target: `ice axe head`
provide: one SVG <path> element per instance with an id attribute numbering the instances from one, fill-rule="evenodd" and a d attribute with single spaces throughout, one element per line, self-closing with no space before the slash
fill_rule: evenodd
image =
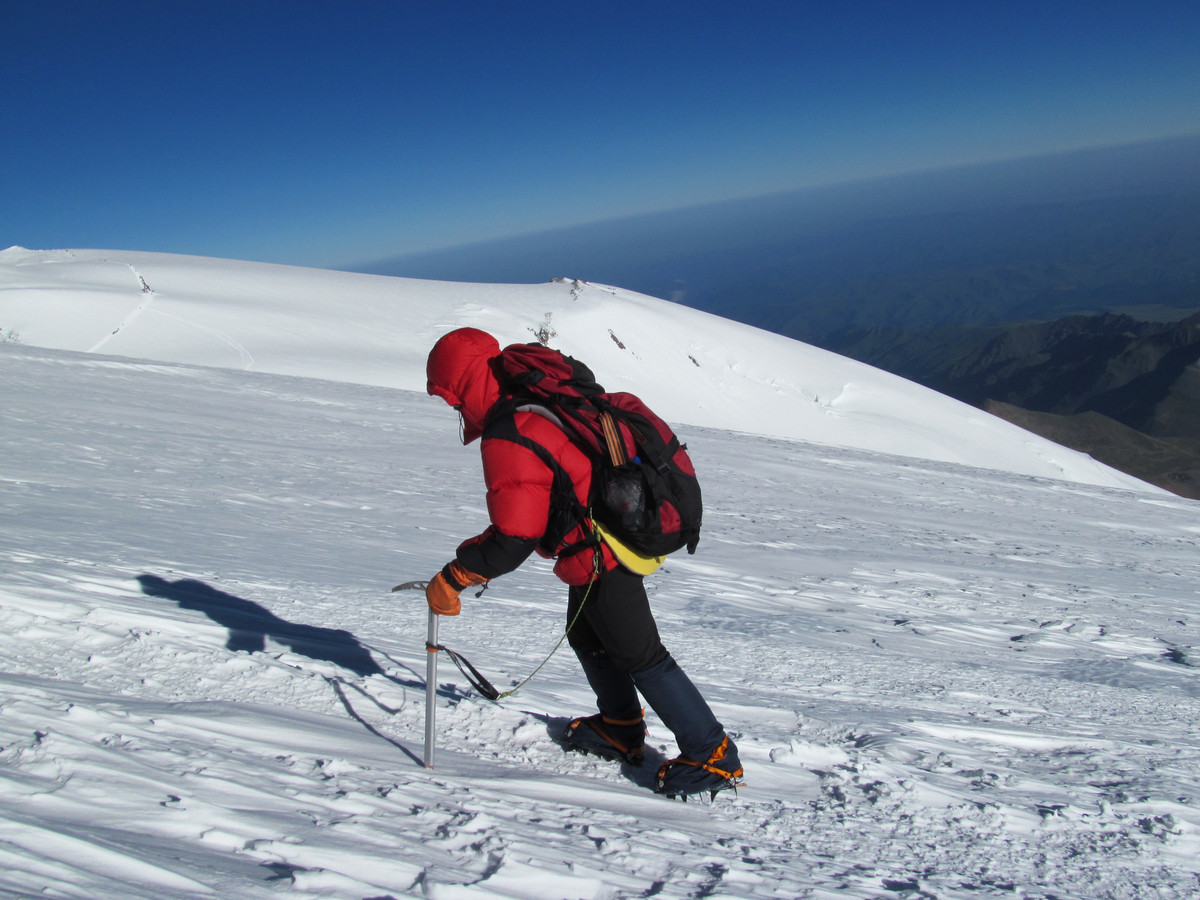
<path id="1" fill-rule="evenodd" d="M 427 587 L 429 583 L 428 581 L 409 581 L 396 586 L 391 589 L 391 592 L 395 592 L 409 590 L 417 590 L 424 591 Z"/>

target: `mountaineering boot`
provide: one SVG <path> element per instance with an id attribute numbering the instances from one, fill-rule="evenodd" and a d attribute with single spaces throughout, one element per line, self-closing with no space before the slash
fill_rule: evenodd
<path id="1" fill-rule="evenodd" d="M 563 740 L 569 749 L 617 761 L 623 761 L 636 766 L 642 765 L 646 732 L 642 716 L 628 720 L 614 720 L 600 713 L 591 716 L 576 718 L 568 726 L 563 736 Z"/>
<path id="2" fill-rule="evenodd" d="M 632 676 L 638 690 L 674 735 L 682 755 L 662 765 L 656 780 L 656 791 L 672 797 L 679 797 L 736 787 L 743 771 L 734 745 L 695 686 L 673 658 L 669 657 L 661 663 Z"/>
<path id="3" fill-rule="evenodd" d="M 738 779 L 743 775 L 743 769 L 738 758 L 736 746 L 726 734 L 718 746 L 703 762 L 680 756 L 663 764 L 656 775 L 655 790 L 672 798 L 679 797 L 686 801 L 689 795 L 707 793 L 712 797 L 722 790 L 742 786 Z"/>

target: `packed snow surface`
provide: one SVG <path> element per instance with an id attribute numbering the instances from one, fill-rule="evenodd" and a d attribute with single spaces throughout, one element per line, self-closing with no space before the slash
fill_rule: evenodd
<path id="1" fill-rule="evenodd" d="M 437 767 L 423 767 L 426 608 L 419 592 L 388 593 L 393 584 L 431 576 L 486 520 L 477 447 L 458 447 L 454 414 L 429 396 L 336 374 L 339 315 L 250 341 L 233 310 L 200 317 L 204 270 L 239 272 L 241 264 L 204 263 L 192 275 L 197 301 L 165 310 L 230 336 L 256 364 L 186 365 L 119 345 L 120 333 L 153 316 L 147 306 L 97 350 L 83 311 L 43 284 L 45 300 L 73 310 L 56 335 L 0 314 L 25 342 L 0 344 L 0 896 L 76 898 L 538 898 L 1191 898 L 1200 884 L 1200 506 L 1165 493 L 1004 469 L 1019 454 L 995 431 L 996 461 L 981 454 L 969 464 L 689 423 L 681 426 L 705 485 L 706 521 L 697 555 L 676 555 L 647 585 L 666 642 L 741 746 L 746 785 L 709 803 L 668 801 L 649 790 L 656 764 L 675 753 L 669 733 L 651 714 L 649 763 L 638 769 L 564 753 L 553 739 L 570 717 L 594 708 L 571 651 L 561 649 L 523 689 L 497 706 L 479 698 L 444 658 L 438 673 Z M 520 681 L 546 658 L 565 628 L 565 590 L 540 560 L 465 598 L 463 616 L 441 620 L 441 641 L 466 655 L 502 688 Z M 846 363 L 860 387 L 842 418 L 784 386 L 777 395 L 800 421 L 806 401 L 830 427 L 860 420 L 877 384 L 896 384 L 897 402 L 930 412 L 933 432 L 951 436 L 955 419 L 908 386 Z M 603 341 L 577 351 L 610 387 L 624 387 L 618 359 L 634 366 L 619 312 L 655 302 L 606 293 Z M 500 299 L 452 322 L 433 314 L 392 356 L 419 379 L 417 344 L 458 323 L 500 327 Z M 694 347 L 701 374 L 715 352 L 740 353 L 745 332 L 670 306 L 671 314 L 700 324 Z M 7 252 L 4 279 L 44 264 L 64 291 L 112 299 L 90 276 L 68 286 L 62 256 Z M 567 283 L 530 288 L 566 296 L 532 309 L 567 328 L 569 305 L 610 290 Z M 876 406 L 876 421 L 841 434 L 897 431 L 895 443 L 913 449 L 899 413 Z M 816 360 L 843 364 L 795 344 L 795 375 Z M 249 278 L 248 322 L 270 306 Z M 322 274 L 283 269 L 280 282 L 300 286 Z M 87 346 L 45 348 L 72 327 Z M 134 263 L 152 288 L 158 278 L 145 254 Z M 680 324 L 662 340 L 688 340 Z M 363 370 L 376 355 L 364 338 Z"/>

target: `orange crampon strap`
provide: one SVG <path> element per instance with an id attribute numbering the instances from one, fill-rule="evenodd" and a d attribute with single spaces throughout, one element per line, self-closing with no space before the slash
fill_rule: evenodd
<path id="1" fill-rule="evenodd" d="M 644 714 L 636 719 L 618 720 L 600 714 L 596 714 L 591 716 L 578 718 L 572 721 L 569 726 L 570 731 L 575 731 L 580 725 L 585 724 L 595 733 L 625 757 L 640 757 L 644 751 L 644 747 L 632 749 L 622 744 L 600 727 L 600 722 L 616 726 L 634 726 L 644 723 Z"/>
<path id="2" fill-rule="evenodd" d="M 743 776 L 744 768 L 740 766 L 733 772 L 720 769 L 712 764 L 724 758 L 730 742 L 727 734 L 719 745 L 705 762 L 699 762 L 680 756 L 663 764 L 658 773 L 660 779 L 664 777 L 669 767 L 673 764 L 683 764 L 693 766 L 732 781 Z"/>

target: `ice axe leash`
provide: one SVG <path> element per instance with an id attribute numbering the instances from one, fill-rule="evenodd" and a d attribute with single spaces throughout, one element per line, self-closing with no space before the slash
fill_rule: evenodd
<path id="1" fill-rule="evenodd" d="M 501 692 L 461 654 L 439 643 L 438 638 L 439 617 L 431 608 L 428 613 L 426 648 L 427 653 L 426 684 L 425 748 L 424 761 L 426 768 L 432 769 L 434 760 L 437 668 L 437 655 L 441 652 L 446 653 L 459 670 L 477 692 L 486 699 L 496 703 L 511 696 L 531 681 L 551 659 L 561 646 L 580 617 L 595 581 L 593 580 L 564 632 L 545 659 L 525 678 L 508 691 Z M 410 581 L 396 586 L 391 591 L 419 590 L 424 591 L 428 581 Z"/>
<path id="2" fill-rule="evenodd" d="M 426 648 L 428 654 L 427 669 L 427 748 L 430 744 L 429 723 L 433 717 L 433 708 L 434 684 L 436 680 L 436 654 L 440 652 L 446 653 L 475 690 L 488 700 L 496 701 L 510 695 L 512 691 L 503 694 L 462 655 L 440 643 L 438 639 L 438 615 L 430 608 L 428 622 Z M 428 581 L 410 581 L 394 587 L 391 592 L 409 590 L 425 590 Z"/>
<path id="3" fill-rule="evenodd" d="M 436 677 L 436 653 L 444 652 L 476 691 L 487 700 L 497 702 L 513 695 L 532 680 L 557 652 L 579 618 L 590 591 L 591 585 L 563 634 L 542 662 L 527 676 L 512 688 L 503 692 L 496 688 L 464 655 L 438 642 L 437 629 L 439 616 L 431 610 L 426 645 L 430 658 L 427 664 L 427 681 Z M 396 586 L 392 591 L 413 590 L 424 590 L 427 581 L 413 581 Z"/>

